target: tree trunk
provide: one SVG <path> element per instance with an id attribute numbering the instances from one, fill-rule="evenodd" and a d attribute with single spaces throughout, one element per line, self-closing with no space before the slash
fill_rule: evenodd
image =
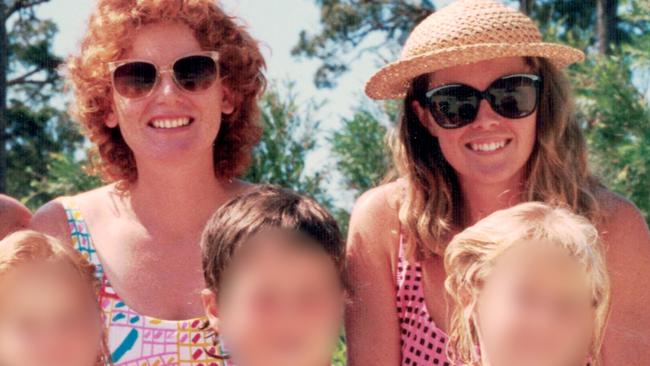
<path id="1" fill-rule="evenodd" d="M 6 193 L 7 165 L 6 137 L 7 119 L 7 88 L 8 40 L 6 24 L 7 16 L 7 7 L 4 0 L 0 0 L 0 193 Z"/>
<path id="2" fill-rule="evenodd" d="M 618 4 L 618 0 L 597 0 L 597 33 L 598 37 L 599 53 L 605 55 L 610 54 L 613 45 L 617 44 L 616 32 L 618 19 L 617 16 Z"/>
<path id="3" fill-rule="evenodd" d="M 520 11 L 528 15 L 530 15 L 531 14 L 534 1 L 535 0 L 519 0 L 520 6 Z"/>

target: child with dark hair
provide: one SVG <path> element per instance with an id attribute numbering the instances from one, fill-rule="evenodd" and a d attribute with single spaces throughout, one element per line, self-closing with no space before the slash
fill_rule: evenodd
<path id="1" fill-rule="evenodd" d="M 323 366 L 331 364 L 331 358 L 341 327 L 347 290 L 344 269 L 345 247 L 337 224 L 333 217 L 313 200 L 288 190 L 270 186 L 262 186 L 221 206 L 207 224 L 201 240 L 203 269 L 207 287 L 201 294 L 210 329 L 227 347 L 231 361 L 240 366 L 287 366 Z"/>

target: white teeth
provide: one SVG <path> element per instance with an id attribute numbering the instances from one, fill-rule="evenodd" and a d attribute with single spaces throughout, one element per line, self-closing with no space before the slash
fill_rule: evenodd
<path id="1" fill-rule="evenodd" d="M 175 128 L 185 126 L 190 123 L 190 118 L 186 117 L 185 118 L 167 119 L 157 119 L 152 121 L 151 124 L 154 128 L 160 128 L 164 129 Z"/>
<path id="2" fill-rule="evenodd" d="M 470 144 L 471 149 L 475 151 L 491 152 L 503 148 L 507 143 L 506 139 L 502 141 L 498 142 L 487 143 L 481 144 L 473 144 L 475 143 Z"/>

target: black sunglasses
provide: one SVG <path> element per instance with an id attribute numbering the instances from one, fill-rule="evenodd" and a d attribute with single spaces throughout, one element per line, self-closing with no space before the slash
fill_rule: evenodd
<path id="1" fill-rule="evenodd" d="M 501 116 L 511 119 L 519 119 L 531 115 L 537 108 L 540 92 L 541 80 L 540 76 L 529 74 L 516 74 L 498 78 L 483 92 L 467 85 L 461 84 L 451 84 L 438 87 L 427 91 L 424 103 L 429 109 L 436 123 L 443 128 L 450 129 L 459 128 L 472 123 L 476 118 L 481 100 L 487 100 L 492 109 Z"/>
<path id="2" fill-rule="evenodd" d="M 123 60 L 108 63 L 114 89 L 120 95 L 126 98 L 135 99 L 149 96 L 158 84 L 163 73 L 170 72 L 175 83 L 180 89 L 192 93 L 206 90 L 214 84 L 219 74 L 218 62 L 219 58 L 218 51 L 207 51 L 183 56 L 174 61 L 170 67 L 160 68 L 152 62 L 144 60 Z"/>

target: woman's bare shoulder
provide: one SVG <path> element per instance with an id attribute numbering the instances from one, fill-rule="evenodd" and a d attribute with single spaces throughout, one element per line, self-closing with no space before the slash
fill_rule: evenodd
<path id="1" fill-rule="evenodd" d="M 600 205 L 601 215 L 603 219 L 603 229 L 608 232 L 621 230 L 627 228 L 627 229 L 634 228 L 643 230 L 647 230 L 647 226 L 643 214 L 633 202 L 622 196 L 606 189 L 602 189 L 596 192 L 596 198 Z"/>
<path id="2" fill-rule="evenodd" d="M 67 215 L 65 211 L 64 200 L 69 199 L 73 199 L 78 203 L 84 203 L 88 201 L 98 201 L 101 197 L 106 195 L 114 189 L 113 185 L 107 185 L 85 192 L 72 196 L 64 196 L 58 197 L 48 202 L 36 210 L 28 226 L 32 229 L 53 236 L 66 243 L 70 243 L 70 236 Z"/>
<path id="3" fill-rule="evenodd" d="M 356 211 L 358 215 L 369 214 L 375 217 L 378 215 L 394 217 L 398 209 L 402 193 L 405 187 L 405 183 L 401 180 L 397 180 L 373 188 L 361 194 L 355 203 L 353 210 L 353 215 Z"/>
<path id="4" fill-rule="evenodd" d="M 601 236 L 606 247 L 606 253 L 609 265 L 616 269 L 619 274 L 630 271 L 637 271 L 643 267 L 645 272 L 650 264 L 650 233 L 645 217 L 637 207 L 629 200 L 611 191 L 604 190 L 597 192 L 597 198 L 601 206 L 603 220 L 598 225 Z"/>
<path id="5" fill-rule="evenodd" d="M 395 181 L 371 189 L 363 193 L 356 201 L 352 211 L 348 240 L 348 246 L 350 250 L 361 249 L 379 254 L 383 257 L 387 255 L 391 256 L 395 249 L 393 244 L 398 242 L 400 225 L 398 217 L 399 203 L 403 186 L 403 181 Z"/>

